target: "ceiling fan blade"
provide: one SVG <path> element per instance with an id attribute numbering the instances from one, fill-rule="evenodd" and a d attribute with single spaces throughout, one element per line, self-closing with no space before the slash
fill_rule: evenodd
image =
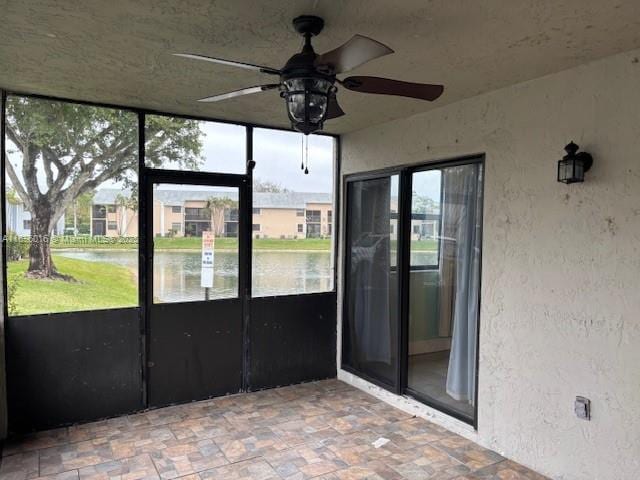
<path id="1" fill-rule="evenodd" d="M 444 87 L 441 85 L 414 83 L 384 78 L 368 76 L 352 76 L 345 79 L 341 82 L 344 87 L 350 90 L 365 93 L 392 95 L 408 97 L 430 101 L 434 101 L 443 93 Z"/>
<path id="2" fill-rule="evenodd" d="M 219 64 L 238 67 L 269 74 L 280 75 L 280 71 L 274 68 L 229 60 L 195 54 L 185 53 L 174 53 L 171 55 L 192 59 L 206 61 Z"/>
<path id="3" fill-rule="evenodd" d="M 198 100 L 198 102 L 203 102 L 207 103 L 211 102 L 215 102 L 235 97 L 251 94 L 258 93 L 263 91 L 270 90 L 278 88 L 281 84 L 270 84 L 266 85 L 263 85 L 245 88 L 225 93 L 203 98 Z"/>
<path id="4" fill-rule="evenodd" d="M 331 119 L 340 117 L 346 114 L 345 113 L 340 106 L 335 95 L 329 96 L 327 107 L 327 114 L 326 119 Z"/>
<path id="5" fill-rule="evenodd" d="M 341 73 L 349 71 L 365 63 L 382 56 L 394 53 L 392 49 L 381 43 L 368 37 L 360 35 L 354 35 L 351 39 L 341 46 L 335 49 L 318 56 L 315 61 L 315 65 L 320 68 L 328 66 L 335 73 Z"/>

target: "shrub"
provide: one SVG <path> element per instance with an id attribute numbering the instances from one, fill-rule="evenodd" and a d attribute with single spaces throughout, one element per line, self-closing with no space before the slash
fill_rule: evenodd
<path id="1" fill-rule="evenodd" d="M 28 256 L 29 246 L 30 246 L 28 238 L 19 236 L 14 232 L 10 231 L 7 235 L 6 240 L 6 249 L 7 261 L 17 261 Z"/>
<path id="2" fill-rule="evenodd" d="M 22 274 L 15 274 L 10 276 L 7 280 L 7 307 L 8 315 L 11 316 L 18 314 L 18 310 L 16 300 L 16 294 Z"/>

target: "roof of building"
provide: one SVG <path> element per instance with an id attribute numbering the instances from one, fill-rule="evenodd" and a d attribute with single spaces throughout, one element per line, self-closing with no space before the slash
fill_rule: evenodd
<path id="1" fill-rule="evenodd" d="M 332 195 L 328 193 L 286 192 L 279 193 L 263 192 L 253 192 L 253 208 L 293 209 L 303 209 L 309 204 L 332 204 Z M 168 206 L 179 206 L 188 201 L 203 201 L 212 197 L 227 198 L 238 200 L 238 190 L 219 191 L 199 190 L 154 190 L 154 198 Z M 130 191 L 117 189 L 98 189 L 93 198 L 93 204 L 114 204 L 118 195 L 126 196 L 130 195 Z"/>

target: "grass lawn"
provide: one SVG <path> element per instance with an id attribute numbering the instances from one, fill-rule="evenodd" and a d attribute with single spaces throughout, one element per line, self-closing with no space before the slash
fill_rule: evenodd
<path id="1" fill-rule="evenodd" d="M 412 252 L 433 251 L 438 251 L 438 240 L 432 239 L 427 239 L 425 240 L 412 240 L 410 244 L 410 248 Z M 391 249 L 395 251 L 397 247 L 397 240 L 391 240 Z"/>
<path id="2" fill-rule="evenodd" d="M 411 251 L 438 251 L 438 240 L 430 239 L 425 240 L 412 240 L 410 245 Z"/>
<path id="3" fill-rule="evenodd" d="M 71 248 L 76 249 L 138 249 L 138 241 L 137 237 L 109 237 L 97 236 L 93 237 L 85 236 L 54 236 L 51 240 L 51 246 L 52 250 L 59 249 L 67 249 Z"/>
<path id="4" fill-rule="evenodd" d="M 254 250 L 324 250 L 329 251 L 331 247 L 331 243 L 330 239 L 253 239 L 252 243 Z M 154 239 L 154 245 L 156 249 L 189 249 L 200 250 L 202 241 L 200 237 L 178 237 L 172 238 L 160 237 Z M 237 238 L 219 238 L 215 241 L 217 249 L 232 249 L 237 248 L 238 242 Z"/>
<path id="5" fill-rule="evenodd" d="M 51 244 L 52 250 L 61 249 L 138 249 L 138 243 L 130 237 L 121 240 L 117 238 L 99 238 L 93 241 L 86 237 L 58 237 Z M 331 244 L 331 239 L 253 239 L 253 248 L 257 250 L 330 250 Z M 154 242 L 155 248 L 159 250 L 200 250 L 202 242 L 201 237 L 155 237 Z M 216 243 L 216 249 L 237 249 L 238 238 L 217 238 Z"/>
<path id="6" fill-rule="evenodd" d="M 138 302 L 137 283 L 134 272 L 124 267 L 112 264 L 71 259 L 55 255 L 56 248 L 61 248 L 61 243 L 53 243 L 53 259 L 60 273 L 72 276 L 77 282 L 67 282 L 60 280 L 44 280 L 28 279 L 23 276 L 28 264 L 28 260 L 8 262 L 9 306 L 11 315 L 21 315 L 135 306 Z M 253 245 L 255 250 L 329 251 L 331 244 L 330 239 L 253 239 Z M 156 248 L 163 250 L 199 250 L 201 246 L 201 239 L 196 237 L 179 237 L 175 238 L 154 238 Z M 137 248 L 136 243 L 126 242 L 121 244 L 113 243 L 64 244 L 63 248 L 91 249 L 96 248 Z M 436 251 L 439 243 L 434 240 L 423 240 L 411 242 L 412 251 Z M 228 249 L 237 248 L 237 239 L 221 238 L 216 241 L 218 249 Z"/>
<path id="7" fill-rule="evenodd" d="M 75 277 L 76 282 L 68 282 L 60 280 L 44 280 L 28 279 L 23 276 L 28 264 L 28 260 L 9 262 L 7 272 L 9 288 L 14 291 L 10 296 L 10 315 L 19 315 L 102 309 L 109 308 L 137 306 L 138 300 L 137 281 L 132 271 L 121 266 L 66 258 L 53 255 L 54 262 L 59 272 Z"/>
<path id="8" fill-rule="evenodd" d="M 130 237 L 121 239 L 115 238 L 99 238 L 91 242 L 85 237 L 57 237 L 51 245 L 53 250 L 70 248 L 81 249 L 138 249 L 137 240 Z M 330 251 L 331 245 L 331 240 L 310 238 L 296 239 L 253 239 L 253 250 L 271 250 Z M 198 237 L 155 237 L 154 242 L 156 250 L 200 250 L 202 240 Z M 430 240 L 411 241 L 411 251 L 435 251 L 438 247 L 437 240 Z M 217 238 L 216 243 L 216 249 L 237 249 L 238 238 Z M 392 249 L 395 245 L 395 241 L 392 241 Z"/>

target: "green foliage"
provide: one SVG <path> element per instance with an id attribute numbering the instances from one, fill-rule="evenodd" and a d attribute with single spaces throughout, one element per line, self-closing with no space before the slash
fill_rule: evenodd
<path id="1" fill-rule="evenodd" d="M 426 196 L 420 195 L 414 191 L 412 194 L 412 211 L 415 213 L 437 213 L 439 210 L 439 204 L 432 199 Z"/>
<path id="2" fill-rule="evenodd" d="M 118 265 L 65 258 L 54 255 L 54 260 L 60 273 L 73 277 L 75 281 L 31 279 L 23 277 L 27 267 L 27 260 L 8 263 L 8 290 L 12 291 L 8 305 L 10 315 L 22 315 L 71 311 L 93 310 L 104 308 L 130 307 L 138 305 L 137 282 L 135 272 Z"/>
<path id="3" fill-rule="evenodd" d="M 137 195 L 133 195 L 128 196 L 120 194 L 117 194 L 115 198 L 115 205 L 119 207 L 135 211 L 137 211 L 138 207 L 138 200 Z"/>
<path id="4" fill-rule="evenodd" d="M 98 160 L 94 166 L 94 178 L 105 170 L 114 172 L 103 180 L 123 181 L 125 185 L 135 187 L 136 176 L 131 174 L 138 168 L 138 132 L 137 115 L 129 111 L 27 97 L 11 96 L 7 102 L 7 125 L 10 132 L 10 139 L 17 141 L 16 147 L 23 153 L 23 162 L 26 157 L 40 157 L 45 162 L 59 162 L 64 166 L 73 165 L 67 180 L 72 183 L 93 160 Z M 188 169 L 197 169 L 201 164 L 202 134 L 197 121 L 179 118 L 151 115 L 146 117 L 146 160 L 151 166 L 158 167 L 171 162 Z"/>
<path id="5" fill-rule="evenodd" d="M 253 191 L 256 192 L 282 193 L 287 193 L 291 191 L 280 184 L 280 183 L 264 180 L 258 178 L 254 178 L 253 183 Z"/>
<path id="6" fill-rule="evenodd" d="M 203 144 L 202 140 L 204 133 L 200 130 L 199 121 L 159 115 L 147 115 L 145 129 L 145 160 L 148 165 L 156 168 L 165 167 L 172 163 L 179 168 L 190 170 L 199 170 L 205 161 L 201 154 Z"/>
<path id="7" fill-rule="evenodd" d="M 228 197 L 209 197 L 206 201 L 205 209 L 209 212 L 212 212 L 218 209 L 233 208 L 237 208 L 238 202 Z"/>
<path id="8" fill-rule="evenodd" d="M 6 197 L 6 201 L 9 205 L 10 204 L 16 205 L 21 203 L 20 199 L 18 195 L 14 189 L 9 187 L 6 191 L 5 193 Z"/>
<path id="9" fill-rule="evenodd" d="M 20 260 L 28 255 L 29 251 L 30 244 L 28 238 L 18 236 L 15 232 L 9 231 L 6 236 L 6 255 L 7 261 L 16 261 Z"/>
<path id="10" fill-rule="evenodd" d="M 20 96 L 10 96 L 6 103 L 6 129 L 10 151 L 19 154 L 21 160 L 7 162 L 6 171 L 12 190 L 32 215 L 32 234 L 48 236 L 50 227 L 77 201 L 84 204 L 89 194 L 106 181 L 119 182 L 132 192 L 131 198 L 136 198 L 138 186 L 137 178 L 138 160 L 138 116 L 130 111 Z M 197 169 L 201 165 L 202 133 L 198 121 L 151 115 L 146 117 L 146 151 L 148 165 L 158 167 L 171 162 L 175 168 Z M 41 276 L 48 277 L 56 272 L 52 271 L 39 272 Z M 36 271 L 43 263 L 32 258 Z M 88 225 L 88 219 L 81 219 L 80 225 Z"/>
<path id="11" fill-rule="evenodd" d="M 99 159 L 100 170 L 115 170 L 112 179 L 116 180 L 131 181 L 128 171 L 137 167 L 137 116 L 132 112 L 57 101 L 11 96 L 7 102 L 7 125 L 18 144 L 16 145 L 23 155 L 23 162 L 30 163 L 33 158 L 41 157 L 43 161 L 54 163 L 58 161 L 64 166 L 73 166 L 68 173 L 68 179 L 71 183 L 82 174 L 82 167 L 92 160 Z"/>
<path id="12" fill-rule="evenodd" d="M 66 249 L 99 250 L 129 250 L 138 249 L 138 241 L 136 237 L 92 237 L 78 235 L 80 236 L 56 236 L 52 238 L 51 246 L 53 251 Z M 301 238 L 297 239 L 261 238 L 252 240 L 252 246 L 254 250 L 305 251 L 330 251 L 331 245 L 331 239 L 312 239 Z M 201 250 L 202 237 L 166 236 L 153 238 L 154 251 L 171 250 Z M 217 250 L 236 250 L 238 246 L 238 238 L 231 238 L 220 237 L 215 240 Z"/>
<path id="13" fill-rule="evenodd" d="M 331 239 L 267 239 L 261 238 L 252 240 L 252 250 L 288 251 L 325 251 L 329 252 L 331 248 Z M 154 239 L 154 248 L 156 251 L 167 250 L 201 250 L 202 237 L 159 237 Z M 238 246 L 238 238 L 226 238 L 222 237 L 215 240 L 215 250 L 237 250 Z"/>
<path id="14" fill-rule="evenodd" d="M 17 292 L 21 281 L 24 277 L 24 273 L 18 272 L 20 273 L 14 273 L 10 275 L 7 275 L 7 308 L 9 316 L 17 315 L 19 310 L 17 302 Z"/>
<path id="15" fill-rule="evenodd" d="M 206 201 L 204 210 L 209 214 L 216 236 L 221 236 L 224 230 L 224 215 L 225 209 L 237 208 L 238 202 L 228 197 L 209 197 Z"/>
<path id="16" fill-rule="evenodd" d="M 65 228 L 74 228 L 74 215 L 75 213 L 76 228 L 78 229 L 78 233 L 90 233 L 91 210 L 92 202 L 95 192 L 91 191 L 81 194 L 73 200 L 72 204 L 68 206 L 65 212 Z"/>

